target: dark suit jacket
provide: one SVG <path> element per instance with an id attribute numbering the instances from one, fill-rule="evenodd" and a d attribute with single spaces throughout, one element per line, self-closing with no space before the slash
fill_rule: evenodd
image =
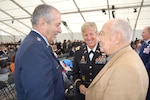
<path id="1" fill-rule="evenodd" d="M 17 93 L 17 100 L 64 100 L 64 85 L 62 75 L 62 68 L 59 62 L 52 52 L 52 50 L 46 43 L 42 37 L 34 31 L 31 31 L 30 33 L 24 40 L 17 52 L 15 62 L 15 81 Z"/>
<path id="2" fill-rule="evenodd" d="M 142 45 L 140 49 L 140 53 L 139 54 L 144 64 L 147 69 L 150 69 L 150 41 L 147 43 L 144 42 Z"/>
<path id="3" fill-rule="evenodd" d="M 147 70 L 149 78 L 149 82 L 150 80 L 150 42 L 149 40 L 146 44 L 145 41 L 142 45 L 140 49 L 140 53 L 139 54 Z M 146 100 L 150 100 L 150 84 L 149 87 L 147 94 Z"/>

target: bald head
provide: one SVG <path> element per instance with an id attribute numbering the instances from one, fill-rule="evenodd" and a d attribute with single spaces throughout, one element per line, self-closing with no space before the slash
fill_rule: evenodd
<path id="1" fill-rule="evenodd" d="M 131 42 L 132 40 L 133 35 L 131 26 L 130 25 L 126 20 L 122 19 L 118 19 L 120 18 L 116 19 L 113 19 L 107 22 L 106 24 L 110 24 L 111 35 L 112 34 L 113 34 L 117 32 L 119 32 L 122 36 L 124 41 L 126 41 Z"/>
<path id="2" fill-rule="evenodd" d="M 142 36 L 143 40 L 147 41 L 148 40 L 150 39 L 150 26 L 146 26 L 143 30 L 142 32 Z"/>
<path id="3" fill-rule="evenodd" d="M 114 54 L 113 53 L 127 45 L 129 45 L 132 39 L 132 29 L 128 22 L 126 20 L 122 19 L 112 19 L 110 20 L 104 24 L 102 28 L 98 39 L 101 46 L 101 50 L 107 54 L 108 55 Z"/>

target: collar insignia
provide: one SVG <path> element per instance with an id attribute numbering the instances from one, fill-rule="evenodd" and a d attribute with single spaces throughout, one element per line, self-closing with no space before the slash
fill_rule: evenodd
<path id="1" fill-rule="evenodd" d="M 87 53 L 87 50 L 85 50 L 84 53 Z"/>
<path id="2" fill-rule="evenodd" d="M 98 53 L 100 53 L 100 51 L 98 50 L 95 51 Z"/>
<path id="3" fill-rule="evenodd" d="M 41 41 L 41 38 L 37 37 L 37 41 Z"/>

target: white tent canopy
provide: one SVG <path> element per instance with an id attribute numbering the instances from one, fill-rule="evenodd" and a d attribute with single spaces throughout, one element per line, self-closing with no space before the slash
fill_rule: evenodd
<path id="1" fill-rule="evenodd" d="M 81 31 L 81 25 L 85 22 L 92 21 L 96 22 L 97 25 L 99 30 L 100 30 L 103 24 L 108 20 L 114 18 L 123 18 L 127 19 L 130 23 L 133 29 L 133 33 L 135 33 L 135 30 L 142 30 L 144 27 L 149 25 L 150 21 L 150 0 L 0 0 L 0 35 L 2 36 L 7 35 L 12 37 L 13 38 L 20 35 L 25 37 L 29 32 L 32 29 L 30 19 L 31 21 L 31 16 L 34 9 L 37 5 L 42 4 L 49 4 L 57 8 L 61 12 L 62 16 L 62 21 L 66 22 L 67 26 L 65 26 L 63 22 L 62 27 L 62 33 L 67 33 L 71 34 L 80 33 Z"/>

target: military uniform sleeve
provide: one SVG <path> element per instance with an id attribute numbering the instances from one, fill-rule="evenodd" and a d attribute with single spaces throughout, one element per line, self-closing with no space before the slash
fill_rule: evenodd
<path id="1" fill-rule="evenodd" d="M 79 63 L 79 59 L 80 51 L 76 51 L 74 55 L 73 66 L 73 74 L 74 86 L 76 86 L 77 90 L 81 84 L 82 84 L 80 76 L 79 64 L 77 63 Z"/>

